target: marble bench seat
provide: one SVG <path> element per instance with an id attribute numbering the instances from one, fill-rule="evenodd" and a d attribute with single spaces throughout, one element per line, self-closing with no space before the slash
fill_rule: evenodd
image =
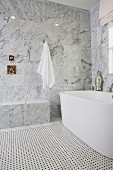
<path id="1" fill-rule="evenodd" d="M 37 100 L 35 101 L 11 102 L 0 103 L 0 129 L 10 128 L 12 127 L 16 127 L 32 125 L 45 123 L 50 122 L 50 106 L 49 101 L 45 100 Z"/>

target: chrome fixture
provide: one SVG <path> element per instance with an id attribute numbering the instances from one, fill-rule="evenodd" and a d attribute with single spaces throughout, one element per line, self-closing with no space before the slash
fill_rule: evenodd
<path id="1" fill-rule="evenodd" d="M 94 86 L 92 86 L 91 85 L 90 90 L 94 90 Z"/>
<path id="2" fill-rule="evenodd" d="M 112 82 L 111 87 L 107 87 L 106 91 L 109 92 L 113 92 L 113 84 Z"/>
<path id="3" fill-rule="evenodd" d="M 107 87 L 106 91 L 109 92 L 111 92 L 111 88 L 109 87 Z"/>
<path id="4" fill-rule="evenodd" d="M 111 92 L 113 92 L 113 82 L 111 85 Z"/>

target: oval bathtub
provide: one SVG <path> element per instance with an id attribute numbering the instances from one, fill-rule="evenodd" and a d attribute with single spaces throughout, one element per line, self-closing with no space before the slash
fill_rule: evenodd
<path id="1" fill-rule="evenodd" d="M 111 93 L 104 92 L 88 91 L 71 91 L 67 92 L 63 92 L 60 94 L 61 104 L 62 117 L 62 121 L 65 127 L 66 127 L 88 145 L 95 150 L 103 155 L 113 159 L 113 100 L 112 98 L 113 94 Z"/>

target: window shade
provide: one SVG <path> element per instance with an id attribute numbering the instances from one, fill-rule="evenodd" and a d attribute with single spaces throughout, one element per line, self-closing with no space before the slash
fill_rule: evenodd
<path id="1" fill-rule="evenodd" d="M 108 23 L 113 20 L 113 0 L 100 0 L 100 8 L 99 13 L 100 25 L 102 26 Z"/>

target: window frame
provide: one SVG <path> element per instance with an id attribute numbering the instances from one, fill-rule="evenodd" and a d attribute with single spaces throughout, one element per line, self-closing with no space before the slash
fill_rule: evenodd
<path id="1" fill-rule="evenodd" d="M 113 75 L 113 57 L 112 60 L 112 64 L 110 64 L 110 50 L 112 50 L 113 51 L 113 45 L 111 48 L 109 45 L 109 29 L 113 27 L 113 21 L 111 21 L 108 25 L 108 73 L 109 75 Z M 112 65 L 112 69 L 110 69 L 110 65 Z M 113 52 L 111 53 L 113 54 Z M 112 70 L 112 71 L 111 72 L 111 70 Z"/>

